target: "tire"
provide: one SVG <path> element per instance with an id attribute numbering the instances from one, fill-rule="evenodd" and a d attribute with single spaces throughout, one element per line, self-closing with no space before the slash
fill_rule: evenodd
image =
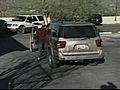
<path id="1" fill-rule="evenodd" d="M 48 62 L 50 67 L 53 68 L 57 68 L 59 65 L 59 61 L 55 60 L 53 54 L 53 50 L 52 52 L 49 48 L 48 50 Z"/>
<path id="2" fill-rule="evenodd" d="M 97 66 L 98 64 L 98 62 L 96 61 L 89 64 L 91 66 Z"/>
<path id="3" fill-rule="evenodd" d="M 89 64 L 91 66 L 98 66 L 96 65 L 101 64 L 105 62 L 105 59 L 103 58 L 99 59 L 97 59 L 97 60 Z"/>
<path id="4" fill-rule="evenodd" d="M 88 61 L 84 61 L 81 63 L 85 66 L 86 66 L 90 63 Z"/>
<path id="5" fill-rule="evenodd" d="M 18 29 L 17 33 L 20 34 L 24 34 L 25 32 L 25 26 L 20 26 Z"/>
<path id="6" fill-rule="evenodd" d="M 97 62 L 100 64 L 104 63 L 105 62 L 105 58 L 101 58 L 100 60 L 99 58 Z"/>

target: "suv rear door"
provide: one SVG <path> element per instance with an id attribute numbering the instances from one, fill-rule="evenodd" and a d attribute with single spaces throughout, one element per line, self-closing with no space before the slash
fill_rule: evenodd
<path id="1" fill-rule="evenodd" d="M 98 52 L 101 48 L 101 40 L 99 36 L 99 33 L 97 31 L 94 26 L 90 25 L 91 26 L 65 26 L 61 27 L 61 29 L 58 35 L 60 37 L 59 40 L 60 41 L 64 41 L 66 45 L 64 46 L 66 47 L 60 48 L 59 49 L 62 53 L 64 55 L 71 55 L 86 54 L 94 54 Z"/>

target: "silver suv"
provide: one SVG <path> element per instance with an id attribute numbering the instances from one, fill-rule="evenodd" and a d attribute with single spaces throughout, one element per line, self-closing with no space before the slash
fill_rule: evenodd
<path id="1" fill-rule="evenodd" d="M 104 61 L 104 56 L 102 48 L 102 41 L 100 37 L 99 32 L 98 33 L 97 29 L 94 24 L 86 22 L 82 22 L 78 21 L 77 22 L 73 21 L 69 22 L 64 22 L 64 21 L 62 22 L 52 22 L 49 27 L 49 28 L 51 31 L 51 39 L 49 45 L 48 52 L 49 50 L 49 56 L 48 60 L 50 65 L 52 68 L 56 68 L 62 60 L 63 61 L 71 61 L 88 62 L 92 61 L 90 62 L 96 63 L 96 66 L 99 63 L 103 63 Z"/>

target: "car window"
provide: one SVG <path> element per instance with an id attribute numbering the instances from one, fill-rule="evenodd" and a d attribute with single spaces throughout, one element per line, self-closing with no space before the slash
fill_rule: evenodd
<path id="1" fill-rule="evenodd" d="M 43 16 L 37 16 L 39 20 L 40 21 L 44 21 L 44 20 Z"/>
<path id="2" fill-rule="evenodd" d="M 0 28 L 3 27 L 7 26 L 6 25 L 6 22 L 4 20 L 0 20 Z"/>
<path id="3" fill-rule="evenodd" d="M 25 21 L 26 17 L 24 16 L 17 16 L 11 21 Z"/>
<path id="4" fill-rule="evenodd" d="M 27 21 L 31 21 L 32 19 L 32 17 L 27 17 Z"/>
<path id="5" fill-rule="evenodd" d="M 52 31 L 51 32 L 53 37 L 57 37 L 58 36 L 56 30 L 52 29 Z"/>
<path id="6" fill-rule="evenodd" d="M 52 35 L 52 36 L 57 37 L 58 37 L 58 34 L 60 26 L 56 24 L 49 24 L 48 30 L 49 29 L 51 29 Z"/>
<path id="7" fill-rule="evenodd" d="M 32 21 L 38 21 L 36 17 L 34 15 Z"/>
<path id="8" fill-rule="evenodd" d="M 27 22 L 31 23 L 32 21 L 32 17 L 27 17 L 26 23 Z"/>
<path id="9" fill-rule="evenodd" d="M 57 31 L 57 33 L 59 29 L 59 25 L 53 25 L 53 29 Z"/>
<path id="10" fill-rule="evenodd" d="M 60 31 L 58 35 L 59 37 L 70 38 L 80 38 L 85 37 L 92 38 L 97 36 L 95 29 L 95 28 L 92 27 L 94 26 L 64 26 L 60 28 Z"/>

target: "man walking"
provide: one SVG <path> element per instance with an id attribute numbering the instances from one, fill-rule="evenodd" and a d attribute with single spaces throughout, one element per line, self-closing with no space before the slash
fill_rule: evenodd
<path id="1" fill-rule="evenodd" d="M 45 52 L 46 48 L 47 48 L 46 45 L 47 41 L 48 41 L 47 28 L 44 26 L 43 26 L 37 30 L 36 33 L 36 38 L 38 46 L 39 55 L 38 56 L 38 60 L 40 60 L 43 52 Z"/>

